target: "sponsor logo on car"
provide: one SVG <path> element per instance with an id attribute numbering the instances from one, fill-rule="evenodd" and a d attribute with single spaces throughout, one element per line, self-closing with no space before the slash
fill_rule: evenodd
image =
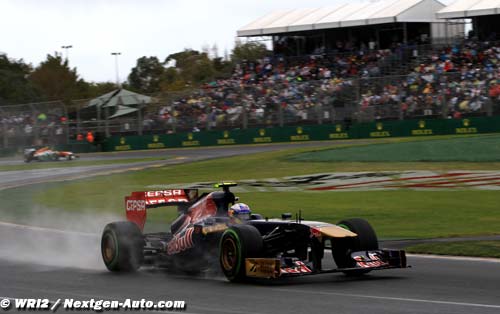
<path id="1" fill-rule="evenodd" d="M 184 191 L 179 189 L 177 190 L 171 190 L 153 191 L 149 191 L 145 192 L 145 196 L 148 197 L 156 197 L 175 196 L 184 196 Z"/>
<path id="2" fill-rule="evenodd" d="M 353 258 L 358 266 L 364 268 L 370 268 L 386 266 L 388 265 L 388 263 L 381 260 L 379 256 L 375 253 L 369 252 L 368 254 L 369 260 L 366 259 L 365 256 L 359 255 L 361 256 L 354 256 Z"/>
<path id="3" fill-rule="evenodd" d="M 301 261 L 294 261 L 295 267 L 289 267 L 281 268 L 280 273 L 283 274 L 294 274 L 307 273 L 311 273 L 312 271 L 310 268 Z"/>
<path id="4" fill-rule="evenodd" d="M 127 200 L 126 203 L 126 210 L 129 211 L 144 211 L 146 208 L 146 201 L 144 200 Z"/>
<path id="5" fill-rule="evenodd" d="M 245 269 L 247 277 L 266 278 L 275 278 L 279 276 L 280 270 L 280 263 L 279 259 L 269 258 L 245 258 Z"/>
<path id="6" fill-rule="evenodd" d="M 172 240 L 167 244 L 167 254 L 171 255 L 174 254 L 181 252 L 193 247 L 193 241 L 192 236 L 194 229 L 195 228 L 188 228 L 182 236 L 181 236 L 177 233 Z"/>

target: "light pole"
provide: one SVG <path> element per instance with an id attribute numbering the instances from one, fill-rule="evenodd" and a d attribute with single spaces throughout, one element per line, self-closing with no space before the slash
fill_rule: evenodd
<path id="1" fill-rule="evenodd" d="M 71 45 L 64 45 L 60 47 L 63 49 L 65 49 L 66 53 L 66 61 L 68 61 L 68 51 L 71 47 L 72 48 L 74 47 Z"/>
<path id="2" fill-rule="evenodd" d="M 121 52 L 112 52 L 111 55 L 115 56 L 115 61 L 116 79 L 116 84 L 119 89 L 120 87 L 119 75 L 118 60 L 118 56 L 121 55 Z"/>

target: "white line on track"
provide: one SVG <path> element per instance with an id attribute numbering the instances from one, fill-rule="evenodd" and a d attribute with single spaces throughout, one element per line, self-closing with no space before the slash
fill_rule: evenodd
<path id="1" fill-rule="evenodd" d="M 25 225 L 0 221 L 0 226 L 2 226 L 19 229 L 38 231 L 43 232 L 65 234 L 70 234 L 83 236 L 90 237 L 99 237 L 99 235 L 94 233 L 79 232 L 75 231 L 55 229 L 35 226 Z M 461 256 L 430 255 L 425 254 L 407 254 L 408 257 L 412 257 L 430 259 L 434 259 L 455 260 L 460 261 L 483 262 L 500 263 L 500 259 L 498 258 L 471 257 Z M 324 252 L 329 252 L 328 250 Z"/>
<path id="2" fill-rule="evenodd" d="M 51 233 L 68 234 L 83 236 L 90 237 L 96 237 L 100 236 L 98 234 L 81 232 L 65 230 L 55 229 L 42 227 L 26 225 L 12 223 L 6 222 L 1 222 L 0 220 L 0 226 L 3 226 L 16 229 L 20 229 L 36 231 Z"/>
<path id="3" fill-rule="evenodd" d="M 464 261 L 479 262 L 483 262 L 500 263 L 500 258 L 475 257 L 459 256 L 436 255 L 421 254 L 406 254 L 407 257 L 423 258 L 428 259 L 438 259 L 449 260 Z"/>
<path id="4" fill-rule="evenodd" d="M 351 294 L 347 293 L 327 292 L 312 291 L 295 289 L 277 288 L 271 290 L 283 292 L 292 293 L 322 295 L 332 295 L 336 296 L 358 298 L 371 299 L 393 301 L 413 302 L 418 303 L 424 303 L 444 305 L 464 306 L 469 307 L 491 308 L 496 309 L 500 309 L 500 305 L 484 304 L 475 303 L 459 302 L 447 301 L 435 300 L 423 299 L 403 298 L 397 297 L 375 296 L 371 295 Z"/>

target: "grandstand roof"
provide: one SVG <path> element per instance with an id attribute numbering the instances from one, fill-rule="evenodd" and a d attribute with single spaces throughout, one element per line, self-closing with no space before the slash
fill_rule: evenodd
<path id="1" fill-rule="evenodd" d="M 149 103 L 153 100 L 151 97 L 140 94 L 123 89 L 118 89 L 100 96 L 89 101 L 86 107 L 91 107 L 95 106 L 100 107 L 115 107 L 119 105 L 123 105 L 128 106 L 138 105 L 142 103 Z"/>
<path id="2" fill-rule="evenodd" d="M 437 13 L 438 17 L 443 19 L 450 18 L 462 18 L 478 16 L 500 14 L 500 0 L 457 0 Z"/>
<path id="3" fill-rule="evenodd" d="M 321 29 L 325 29 L 368 25 L 397 22 L 437 22 L 436 16 L 436 12 L 445 6 L 437 0 L 379 0 L 381 1 L 361 2 L 355 2 L 347 4 L 343 4 L 330 7 L 274 11 L 248 24 L 237 31 L 237 35 L 241 37 L 254 36 L 265 36 L 274 34 Z"/>
<path id="4" fill-rule="evenodd" d="M 117 110 L 113 115 L 108 118 L 111 119 L 126 115 L 131 114 L 129 113 L 137 112 L 138 110 L 137 108 L 133 108 L 126 106 L 118 105 Z"/>

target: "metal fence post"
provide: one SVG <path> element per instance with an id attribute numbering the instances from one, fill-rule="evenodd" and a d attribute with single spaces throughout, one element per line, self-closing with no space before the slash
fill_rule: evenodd
<path id="1" fill-rule="evenodd" d="M 64 115 L 66 119 L 64 123 L 64 127 L 66 136 L 65 135 L 66 143 L 64 144 L 68 144 L 70 140 L 68 117 L 68 111 L 66 106 L 63 102 L 63 105 Z"/>
<path id="2" fill-rule="evenodd" d="M 353 118 L 354 112 L 357 112 L 357 120 L 359 120 L 361 107 L 360 104 L 361 86 L 360 81 L 360 77 L 358 76 L 355 80 L 354 78 L 355 83 L 354 88 L 355 86 L 355 93 L 354 98 L 355 96 L 354 102 L 355 100 L 354 106 L 352 106 L 348 109 L 355 109 L 353 110 L 349 110 L 349 112 L 348 113 L 347 102 L 344 107 L 344 112 L 345 112 L 344 116 L 348 116 L 347 115 L 346 113 L 350 114 L 350 118 L 352 122 Z"/>
<path id="3" fill-rule="evenodd" d="M 404 120 L 404 113 L 402 107 L 402 94 L 400 91 L 398 99 L 398 106 L 399 120 Z"/>
<path id="4" fill-rule="evenodd" d="M 80 113 L 81 107 L 80 109 L 80 104 L 77 105 L 76 118 L 76 133 L 79 134 L 81 133 L 81 122 Z"/>
<path id="5" fill-rule="evenodd" d="M 247 109 L 244 104 L 243 106 L 242 104 L 242 127 L 243 129 L 247 129 L 248 127 L 248 116 Z"/>
<path id="6" fill-rule="evenodd" d="M 441 90 L 442 100 L 442 109 L 441 107 L 442 113 L 442 118 L 445 119 L 447 118 L 448 114 L 448 109 L 446 93 L 448 85 L 448 78 L 445 74 L 444 78 L 443 87 Z M 439 81 L 440 83 L 441 81 L 441 80 L 438 75 Z"/>
<path id="7" fill-rule="evenodd" d="M 109 122 L 108 118 L 109 114 L 108 115 L 109 110 L 108 107 L 105 107 L 105 137 L 108 138 L 110 137 Z"/>
<path id="8" fill-rule="evenodd" d="M 323 111 L 323 107 L 321 103 L 317 103 L 315 107 L 316 107 L 316 110 L 317 122 L 320 126 L 323 122 L 323 117 L 324 113 Z"/>
<path id="9" fill-rule="evenodd" d="M 38 135 L 39 130 L 38 125 L 38 117 L 36 113 L 36 109 L 33 104 L 30 104 L 30 105 L 32 112 L 32 117 L 34 117 L 34 123 L 32 129 L 32 143 L 29 145 L 34 145 L 32 144 L 38 145 L 39 133 Z"/>
<path id="10" fill-rule="evenodd" d="M 3 140 L 2 142 L 3 144 L 3 148 L 7 148 L 8 146 L 8 131 L 7 124 L 4 120 L 2 123 L 3 132 L 2 133 Z"/>
<path id="11" fill-rule="evenodd" d="M 7 148 L 8 144 L 8 136 L 7 131 L 8 133 L 7 123 L 6 121 L 2 121 L 2 142 L 3 148 Z M 0 107 L 0 112 L 4 114 L 5 114 L 4 109 L 3 111 Z"/>
<path id="12" fill-rule="evenodd" d="M 211 120 L 210 122 L 211 116 L 211 105 L 210 107 L 207 103 L 205 107 L 206 119 L 206 130 L 208 130 L 208 132 L 211 128 Z"/>
<path id="13" fill-rule="evenodd" d="M 280 103 L 277 104 L 278 108 L 278 118 L 279 126 L 282 127 L 284 126 L 284 119 L 283 112 L 283 108 Z"/>
<path id="14" fill-rule="evenodd" d="M 142 111 L 144 107 L 144 100 L 139 104 L 138 117 L 138 124 L 137 122 L 138 128 L 138 135 L 143 135 L 143 122 Z"/>
<path id="15" fill-rule="evenodd" d="M 330 120 L 332 124 L 336 122 L 335 121 L 336 117 L 335 118 L 336 113 L 335 108 L 333 102 L 330 105 Z"/>
<path id="16" fill-rule="evenodd" d="M 493 97 L 490 96 L 490 90 L 491 86 L 490 85 L 490 81 L 487 81 L 486 88 L 487 97 L 486 106 L 486 113 L 488 117 L 491 117 L 493 114 L 493 106 L 494 102 Z"/>

